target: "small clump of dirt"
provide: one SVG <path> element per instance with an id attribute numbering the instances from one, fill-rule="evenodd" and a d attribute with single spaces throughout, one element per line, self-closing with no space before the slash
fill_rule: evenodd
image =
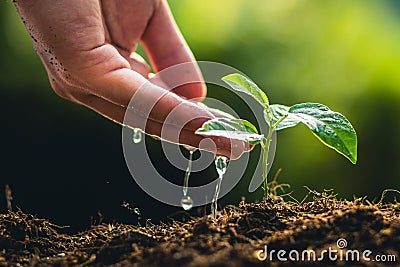
<path id="1" fill-rule="evenodd" d="M 153 224 L 148 221 L 145 226 L 138 226 L 122 224 L 102 224 L 92 226 L 89 230 L 71 235 L 63 234 L 62 229 L 46 220 L 37 218 L 20 211 L 0 215 L 0 266 L 69 266 L 73 265 L 88 266 L 264 266 L 298 265 L 351 266 L 398 266 L 400 262 L 400 203 L 384 204 L 380 203 L 374 204 L 363 198 L 349 200 L 338 200 L 333 193 L 328 191 L 321 193 L 314 192 L 312 201 L 295 202 L 285 201 L 279 197 L 268 198 L 260 203 L 249 203 L 241 202 L 239 206 L 227 206 L 218 215 L 216 221 L 210 217 L 192 218 L 186 222 L 173 221 L 169 223 Z"/>

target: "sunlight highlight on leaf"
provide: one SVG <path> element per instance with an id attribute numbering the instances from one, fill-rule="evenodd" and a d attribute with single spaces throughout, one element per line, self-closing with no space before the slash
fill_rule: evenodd
<path id="1" fill-rule="evenodd" d="M 246 120 L 238 119 L 221 118 L 217 118 L 206 122 L 202 126 L 202 128 L 199 128 L 195 133 L 200 135 L 207 136 L 212 136 L 223 137 L 245 141 L 251 144 L 258 144 L 263 140 L 264 136 L 259 134 L 255 126 Z"/>
<path id="2" fill-rule="evenodd" d="M 250 79 L 240 74 L 236 73 L 237 74 L 231 74 L 224 77 L 221 79 L 225 82 L 231 87 L 235 90 L 238 91 L 243 92 L 251 96 L 262 105 L 265 109 L 269 109 L 269 100 L 267 96 L 264 91 L 263 91 Z"/>

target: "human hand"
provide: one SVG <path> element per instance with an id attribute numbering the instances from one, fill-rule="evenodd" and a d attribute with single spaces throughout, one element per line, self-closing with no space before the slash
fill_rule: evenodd
<path id="1" fill-rule="evenodd" d="M 134 52 L 138 42 L 141 42 L 149 58 L 154 71 L 158 72 L 176 64 L 191 62 L 185 70 L 185 79 L 201 81 L 201 74 L 189 49 L 175 23 L 165 0 L 117 0 L 111 1 L 89 0 L 71 0 L 67 1 L 53 0 L 17 0 L 15 3 L 21 17 L 32 38 L 36 50 L 46 68 L 52 87 L 57 94 L 69 100 L 86 106 L 114 121 L 122 124 L 129 102 L 142 86 L 146 84 L 146 89 L 138 99 L 144 103 L 156 98 L 155 104 L 146 117 L 142 118 L 145 132 L 151 135 L 160 137 L 162 132 L 175 133 L 179 140 L 173 140 L 167 135 L 162 137 L 168 140 L 198 148 L 202 142 L 202 149 L 213 150 L 217 153 L 234 159 L 250 148 L 244 142 L 222 138 L 212 138 L 216 146 L 216 151 L 211 142 L 203 142 L 204 138 L 193 133 L 206 121 L 216 117 L 212 112 L 185 99 L 203 99 L 207 90 L 202 82 L 188 84 L 167 90 L 169 86 L 162 83 L 164 88 L 148 82 L 150 68 L 140 56 Z M 165 119 L 174 110 L 175 117 L 172 124 L 164 124 Z M 138 114 L 143 114 L 140 105 L 131 107 Z M 137 127 L 136 122 L 128 126 Z"/>

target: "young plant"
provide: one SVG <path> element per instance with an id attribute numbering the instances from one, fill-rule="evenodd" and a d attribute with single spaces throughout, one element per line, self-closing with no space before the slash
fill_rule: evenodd
<path id="1" fill-rule="evenodd" d="M 231 74 L 222 78 L 227 84 L 235 90 L 245 93 L 253 97 L 264 109 L 264 117 L 269 127 L 267 135 L 259 134 L 255 126 L 246 120 L 231 118 L 218 118 L 205 122 L 196 132 L 196 134 L 207 136 L 218 136 L 242 140 L 254 145 L 258 144 L 262 145 L 263 167 L 263 175 L 264 191 L 266 198 L 268 195 L 268 185 L 267 172 L 269 163 L 268 156 L 273 133 L 277 131 L 296 126 L 297 124 L 302 123 L 308 127 L 317 138 L 325 145 L 335 150 L 347 158 L 355 165 L 357 161 L 357 136 L 353 127 L 346 117 L 339 113 L 331 110 L 327 107 L 318 103 L 304 103 L 296 104 L 290 107 L 278 104 L 270 104 L 267 96 L 251 79 L 239 74 Z"/>

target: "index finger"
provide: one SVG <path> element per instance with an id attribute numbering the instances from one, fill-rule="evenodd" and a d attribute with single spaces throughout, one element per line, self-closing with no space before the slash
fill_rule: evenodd
<path id="1" fill-rule="evenodd" d="M 182 63 L 191 62 L 195 64 L 187 64 L 186 68 L 180 74 L 173 77 L 161 77 L 168 86 L 168 80 L 172 81 L 176 84 L 177 80 L 182 79 L 186 81 L 203 81 L 202 76 L 192 53 L 179 30 L 174 20 L 167 3 L 165 0 L 161 0 L 153 15 L 145 32 L 142 37 L 142 43 L 149 58 L 155 72 L 158 72 L 166 68 Z M 202 99 L 206 94 L 206 88 L 204 84 L 199 82 L 195 82 L 174 88 L 169 88 L 175 93 L 190 99 L 194 98 L 198 98 Z"/>

